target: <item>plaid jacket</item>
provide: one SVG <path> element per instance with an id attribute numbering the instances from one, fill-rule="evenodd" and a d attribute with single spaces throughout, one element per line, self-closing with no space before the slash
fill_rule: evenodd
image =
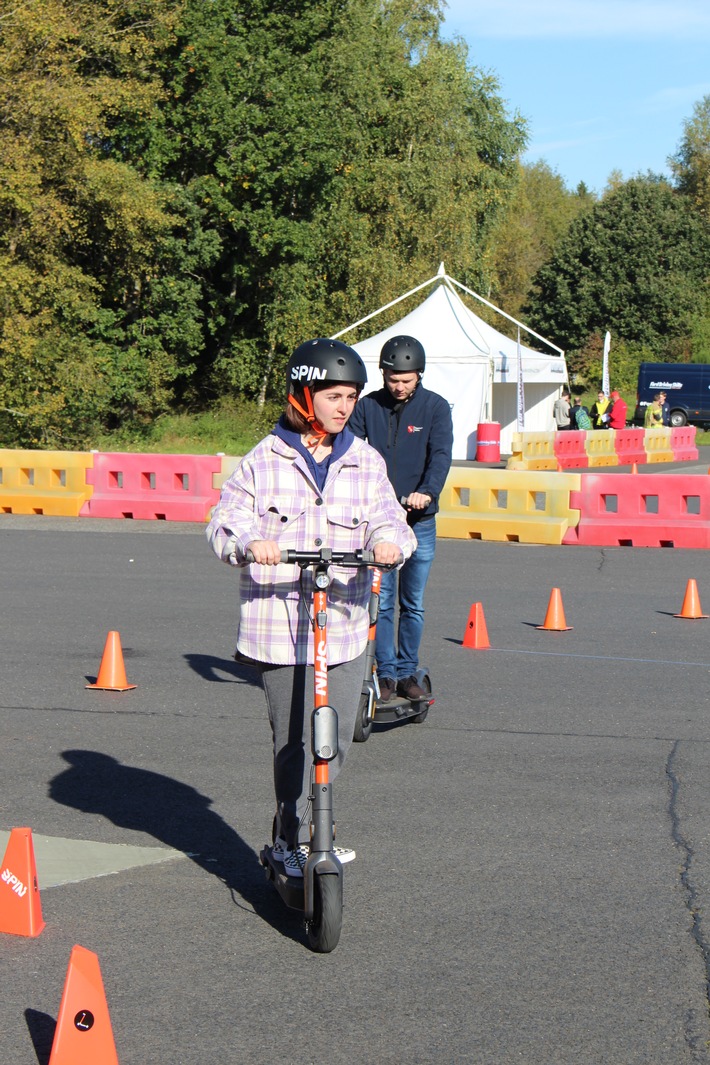
<path id="1" fill-rule="evenodd" d="M 318 491 L 303 455 L 272 434 L 260 442 L 243 460 L 223 486 L 221 497 L 206 531 L 215 554 L 228 564 L 240 566 L 240 614 L 237 653 L 260 662 L 279 664 L 313 663 L 311 614 L 312 602 L 312 572 L 287 563 L 274 566 L 244 566 L 244 554 L 249 542 L 260 539 L 277 540 L 282 547 L 307 550 L 323 546 L 338 551 L 370 550 L 380 541 L 398 544 L 405 558 L 409 558 L 417 544 L 388 479 L 384 462 L 377 452 L 362 440 L 355 438 L 345 454 L 331 462 L 323 492 Z M 368 609 L 370 586 L 370 570 L 332 566 L 333 580 L 328 592 L 328 661 L 333 664 L 354 659 L 364 650 L 369 626 Z"/>

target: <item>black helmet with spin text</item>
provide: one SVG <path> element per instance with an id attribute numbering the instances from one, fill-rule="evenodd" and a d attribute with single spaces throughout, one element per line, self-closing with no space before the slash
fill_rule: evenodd
<path id="1" fill-rule="evenodd" d="M 348 383 L 357 386 L 359 391 L 367 382 L 367 371 L 363 360 L 355 350 L 337 339 L 317 338 L 303 343 L 294 351 L 287 364 L 287 385 L 289 394 L 293 394 L 294 390 L 324 383 Z"/>

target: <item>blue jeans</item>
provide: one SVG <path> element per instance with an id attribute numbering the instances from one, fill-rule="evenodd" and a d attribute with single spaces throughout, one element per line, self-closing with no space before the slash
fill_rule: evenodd
<path id="1" fill-rule="evenodd" d="M 436 523 L 433 515 L 419 521 L 413 528 L 418 544 L 417 549 L 398 571 L 385 572 L 382 577 L 375 649 L 379 678 L 403 679 L 415 674 L 418 668 L 418 653 L 424 626 L 424 592 L 434 556 L 436 540 Z M 398 650 L 395 649 L 395 595 L 398 589 L 399 615 L 397 638 Z"/>

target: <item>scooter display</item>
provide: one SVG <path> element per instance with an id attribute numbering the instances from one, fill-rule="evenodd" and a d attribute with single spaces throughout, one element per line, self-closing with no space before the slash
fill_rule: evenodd
<path id="1" fill-rule="evenodd" d="M 369 628 L 364 681 L 353 736 L 355 742 L 364 742 L 369 738 L 374 723 L 402 722 L 410 720 L 416 723 L 425 722 L 430 706 L 436 701 L 431 695 L 432 687 L 429 672 L 425 669 L 419 669 L 415 675 L 418 685 L 427 693 L 422 699 L 412 700 L 397 694 L 385 703 L 379 701 L 380 691 L 377 673 L 375 651 L 375 641 L 382 573 L 381 568 L 374 568 L 372 572 L 372 581 L 369 608 Z"/>
<path id="2" fill-rule="evenodd" d="M 301 878 L 288 875 L 282 862 L 276 858 L 270 845 L 264 847 L 259 856 L 266 874 L 288 907 L 303 911 L 309 945 L 317 953 L 331 952 L 338 944 L 342 927 L 343 893 L 343 868 L 334 845 L 335 827 L 333 817 L 332 785 L 329 779 L 329 764 L 338 754 L 338 717 L 335 708 L 329 705 L 327 675 L 327 590 L 331 583 L 330 566 L 334 564 L 355 568 L 374 565 L 372 552 L 335 552 L 327 547 L 316 551 L 284 550 L 280 561 L 314 569 L 312 620 L 314 646 L 314 706 L 311 717 L 311 737 L 313 760 L 310 795 L 311 833 L 310 852 Z"/>

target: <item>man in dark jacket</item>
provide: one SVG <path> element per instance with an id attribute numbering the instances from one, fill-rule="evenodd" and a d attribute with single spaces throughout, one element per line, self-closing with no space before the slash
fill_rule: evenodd
<path id="1" fill-rule="evenodd" d="M 398 571 L 390 571 L 383 574 L 376 634 L 376 657 L 382 701 L 388 701 L 397 693 L 411 699 L 421 699 L 427 694 L 417 681 L 418 655 L 424 624 L 424 594 L 435 551 L 438 498 L 446 480 L 452 461 L 453 429 L 450 405 L 444 398 L 420 385 L 425 365 L 425 351 L 420 341 L 408 336 L 397 336 L 388 340 L 382 348 L 379 365 L 383 373 L 384 388 L 360 398 L 348 424 L 354 434 L 367 440 L 385 459 L 389 478 L 408 514 L 408 521 L 417 538 L 418 548 Z M 395 595 L 398 591 L 399 619 L 396 650 L 394 625 Z"/>

